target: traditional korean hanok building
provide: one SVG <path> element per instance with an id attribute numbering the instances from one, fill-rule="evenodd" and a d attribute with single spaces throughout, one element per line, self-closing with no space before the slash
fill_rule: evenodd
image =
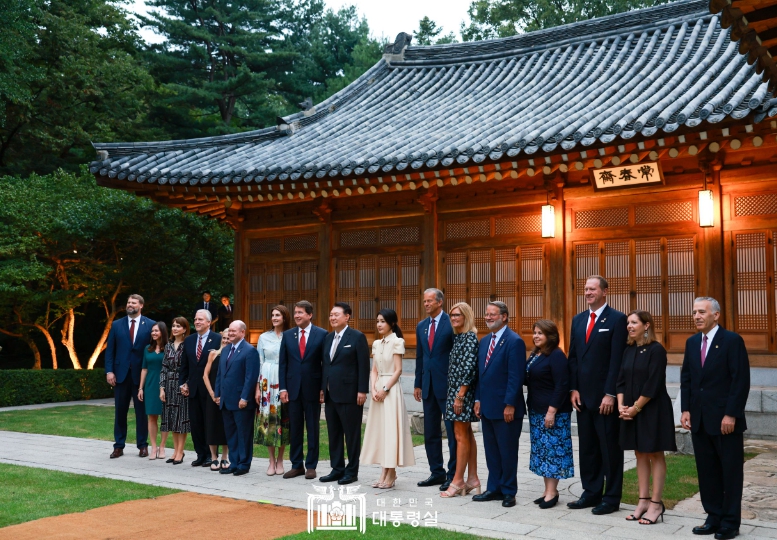
<path id="1" fill-rule="evenodd" d="M 723 325 L 744 335 L 754 366 L 777 368 L 777 102 L 769 88 L 769 66 L 750 63 L 705 0 L 683 1 L 498 40 L 427 47 L 414 47 L 408 34 L 400 34 L 379 63 L 341 92 L 266 129 L 241 134 L 184 141 L 94 144 L 100 159 L 90 165 L 100 184 L 135 192 L 166 204 L 229 222 L 236 232 L 235 295 L 240 317 L 248 322 L 253 342 L 268 327 L 270 306 L 304 298 L 316 302 L 318 323 L 325 326 L 328 309 L 335 300 L 347 301 L 355 308 L 352 325 L 371 335 L 379 307 L 395 308 L 413 346 L 413 329 L 422 315 L 421 290 L 435 285 L 445 291 L 447 305 L 464 300 L 474 306 L 482 332 L 485 305 L 491 298 L 506 301 L 511 311 L 510 325 L 529 341 L 534 320 L 555 319 L 566 337 L 571 316 L 584 308 L 584 277 L 598 272 L 610 279 L 609 303 L 619 310 L 647 309 L 654 315 L 660 341 L 670 350 L 670 362 L 679 363 L 686 338 L 695 332 L 690 313 L 695 295 L 711 295 L 723 301 Z"/>

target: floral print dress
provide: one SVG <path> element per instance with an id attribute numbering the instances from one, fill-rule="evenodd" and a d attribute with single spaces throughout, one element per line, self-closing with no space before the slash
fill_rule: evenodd
<path id="1" fill-rule="evenodd" d="M 288 406 L 280 402 L 279 373 L 279 354 L 281 338 L 271 329 L 260 336 L 257 346 L 260 358 L 260 375 L 258 381 L 261 392 L 261 403 L 257 410 L 257 416 L 255 428 L 255 443 L 267 446 L 283 446 L 289 444 L 289 429 Z"/>

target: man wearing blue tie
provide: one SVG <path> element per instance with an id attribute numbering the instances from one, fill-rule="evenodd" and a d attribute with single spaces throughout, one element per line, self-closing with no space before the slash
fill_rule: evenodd
<path id="1" fill-rule="evenodd" d="M 488 472 L 487 490 L 483 493 L 473 496 L 473 501 L 502 500 L 502 507 L 512 507 L 516 505 L 518 449 L 525 408 L 523 394 L 526 360 L 526 348 L 523 339 L 507 326 L 509 314 L 506 304 L 495 300 L 486 306 L 485 320 L 490 332 L 480 342 L 478 355 L 479 377 L 475 395 L 475 414 L 480 418 Z"/>
<path id="2" fill-rule="evenodd" d="M 456 470 L 456 455 L 457 451 L 452 422 L 445 421 L 450 455 L 447 474 L 444 465 L 442 442 L 441 422 L 447 395 L 449 358 L 453 343 L 453 333 L 449 317 L 442 309 L 444 295 L 439 289 L 431 288 L 424 291 L 423 300 L 425 311 L 429 316 L 417 324 L 416 332 L 416 364 L 414 390 L 414 399 L 420 402 L 423 398 L 425 448 L 431 474 L 427 479 L 419 481 L 417 485 L 422 487 L 440 485 L 440 490 L 444 491 L 448 488 Z"/>
<path id="3" fill-rule="evenodd" d="M 259 356 L 257 350 L 244 340 L 247 325 L 239 320 L 231 322 L 228 331 L 229 345 L 224 348 L 221 356 L 226 359 L 219 367 L 214 394 L 222 413 L 232 467 L 228 469 L 221 469 L 220 474 L 244 475 L 249 472 L 253 455 L 253 430 L 256 405 L 254 399 L 259 372 Z"/>

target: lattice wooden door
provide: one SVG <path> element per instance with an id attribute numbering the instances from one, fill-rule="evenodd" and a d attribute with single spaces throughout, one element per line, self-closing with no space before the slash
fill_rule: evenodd
<path id="1" fill-rule="evenodd" d="M 734 280 L 735 295 L 734 330 L 742 335 L 749 350 L 775 351 L 775 321 L 776 301 L 774 273 L 777 266 L 777 247 L 774 242 L 777 231 L 748 231 L 733 234 Z"/>
<path id="2" fill-rule="evenodd" d="M 249 284 L 248 296 L 249 304 L 249 319 L 248 324 L 250 329 L 267 330 L 271 329 L 271 309 L 278 304 L 285 305 L 293 313 L 293 306 L 297 301 L 305 299 L 313 304 L 315 313 L 317 294 L 317 261 L 291 261 L 281 263 L 249 264 L 247 269 Z"/>

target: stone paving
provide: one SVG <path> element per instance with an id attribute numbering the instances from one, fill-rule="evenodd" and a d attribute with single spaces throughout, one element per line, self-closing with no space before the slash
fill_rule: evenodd
<path id="1" fill-rule="evenodd" d="M 528 437 L 522 435 L 520 444 L 518 506 L 506 510 L 498 502 L 476 503 L 469 497 L 441 499 L 437 488 L 418 488 L 416 482 L 429 476 L 423 446 L 415 449 L 417 466 L 400 469 L 396 488 L 389 490 L 372 489 L 368 486 L 380 474 L 377 466 L 362 466 L 358 483 L 367 495 L 367 515 L 382 511 L 412 512 L 410 498 L 419 501 L 417 510 L 437 512 L 438 527 L 494 538 L 568 538 L 571 533 L 578 540 L 591 538 L 666 539 L 682 536 L 692 538 L 691 528 L 703 522 L 703 516 L 687 511 L 667 511 L 666 521 L 648 529 L 635 523 L 627 523 L 624 518 L 633 507 L 626 505 L 617 513 L 607 516 L 594 516 L 588 510 L 572 511 L 566 508 L 566 503 L 578 497 L 581 491 L 579 478 L 562 481 L 560 503 L 554 509 L 540 510 L 531 501 L 542 493 L 542 480 L 528 470 Z M 241 477 L 226 476 L 189 466 L 193 456 L 187 455 L 182 466 L 173 466 L 162 461 L 138 458 L 130 445 L 126 456 L 115 460 L 108 459 L 113 443 L 104 441 L 0 431 L 0 462 L 23 466 L 30 466 L 130 481 L 240 499 L 260 501 L 297 508 L 306 508 L 308 494 L 315 493 L 311 485 L 325 486 L 317 480 L 309 481 L 300 478 L 285 480 L 278 476 L 266 477 L 267 459 L 255 458 L 251 473 Z M 777 522 L 745 520 L 740 531 L 742 540 L 777 539 Z M 481 479 L 485 485 L 486 474 L 481 435 L 477 434 Z M 329 462 L 319 463 L 318 475 L 329 473 Z M 626 468 L 634 467 L 633 455 L 627 455 Z M 399 506 L 394 509 L 394 499 L 399 499 Z M 576 450 L 577 438 L 573 442 Z"/>

